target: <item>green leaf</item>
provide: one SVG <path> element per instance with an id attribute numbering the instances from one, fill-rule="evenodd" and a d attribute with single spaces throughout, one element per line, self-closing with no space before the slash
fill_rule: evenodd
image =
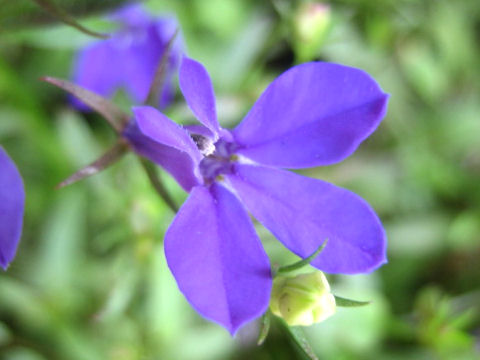
<path id="1" fill-rule="evenodd" d="M 341 307 L 357 307 L 369 305 L 372 302 L 368 301 L 359 301 L 345 298 L 334 295 L 336 304 L 336 306 Z"/>
<path id="2" fill-rule="evenodd" d="M 270 328 L 271 321 L 270 312 L 271 311 L 267 310 L 262 317 L 261 322 L 262 320 L 259 336 L 257 341 L 257 345 L 262 345 L 265 341 L 268 335 Z"/>
<path id="3" fill-rule="evenodd" d="M 291 337 L 298 346 L 302 351 L 302 352 L 308 359 L 313 360 L 318 360 L 318 358 L 314 352 L 303 331 L 300 327 L 290 327 L 285 323 L 283 322 Z"/>
<path id="4" fill-rule="evenodd" d="M 299 269 L 310 264 L 322 250 L 323 250 L 327 243 L 328 239 L 326 239 L 319 247 L 315 252 L 306 258 L 299 261 L 293 264 L 285 266 L 280 267 L 277 271 L 278 274 L 291 272 Z"/>

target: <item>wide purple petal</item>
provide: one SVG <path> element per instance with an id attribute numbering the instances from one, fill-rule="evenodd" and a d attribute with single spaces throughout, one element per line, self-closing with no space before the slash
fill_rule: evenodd
<path id="1" fill-rule="evenodd" d="M 15 165 L 0 145 L 0 267 L 6 270 L 9 264 L 13 259 L 15 255 L 21 235 L 23 219 L 25 196 L 22 179 Z"/>
<path id="2" fill-rule="evenodd" d="M 310 255 L 328 238 L 327 246 L 311 264 L 326 272 L 350 274 L 369 272 L 386 262 L 386 240 L 384 231 L 378 217 L 367 203 L 356 194 L 323 181 L 301 176 L 291 172 L 262 166 L 246 165 L 236 165 L 235 174 L 227 175 L 232 187 L 250 212 L 284 244 L 291 251 L 303 258 Z"/>
<path id="3" fill-rule="evenodd" d="M 130 27 L 141 27 L 143 26 L 152 20 L 151 16 L 145 9 L 144 5 L 140 4 L 132 3 L 133 4 L 128 4 L 120 8 L 108 16 L 109 19 L 129 26 Z"/>
<path id="4" fill-rule="evenodd" d="M 179 82 L 180 88 L 189 106 L 199 121 L 215 134 L 217 137 L 221 129 L 220 128 L 217 120 L 215 100 L 215 97 L 212 83 L 208 73 L 201 63 L 184 56 L 180 66 L 179 75 Z"/>
<path id="5" fill-rule="evenodd" d="M 271 287 L 271 277 L 269 261 L 262 247 L 247 213 L 234 195 L 220 185 L 214 184 L 209 188 L 201 186 L 193 188 L 189 197 L 176 216 L 165 237 L 165 249 L 167 261 L 180 289 L 194 308 L 203 316 L 222 325 L 233 335 L 241 325 L 261 315 L 268 306 Z"/>
<path id="6" fill-rule="evenodd" d="M 110 97 L 114 92 L 123 82 L 123 58 L 121 49 L 117 47 L 113 39 L 93 43 L 85 48 L 77 54 L 74 66 L 73 75 L 74 82 L 78 85 L 105 97 Z M 79 108 L 83 109 L 87 109 L 86 105 L 78 99 L 72 97 L 72 103 Z"/>
<path id="7" fill-rule="evenodd" d="M 262 164 L 290 168 L 301 168 L 331 164 L 340 161 L 354 152 L 360 143 L 374 131 L 384 116 L 388 97 L 368 74 L 358 69 L 331 63 L 312 62 L 297 66 L 280 75 L 265 91 L 245 118 L 233 132 L 235 140 L 241 147 L 239 153 Z"/>
<path id="8" fill-rule="evenodd" d="M 178 26 L 174 18 L 162 18 L 154 20 L 138 6 L 130 6 L 112 16 L 115 20 L 121 22 L 120 28 L 109 39 L 95 42 L 77 54 L 73 72 L 74 81 L 79 85 L 106 97 L 112 96 L 114 92 L 120 88 L 124 88 L 135 103 L 141 103 L 146 99 L 159 63 L 169 41 Z M 181 38 L 177 36 L 169 56 L 165 84 L 160 95 L 159 106 L 164 107 L 173 100 L 173 93 L 172 74 L 178 66 L 183 48 Z M 80 108 L 85 108 L 77 99 L 72 102 Z"/>
<path id="9" fill-rule="evenodd" d="M 159 64 L 166 48 L 167 43 L 174 34 L 177 27 L 176 20 L 168 19 L 161 19 L 144 27 L 141 34 L 136 35 L 131 35 L 131 44 L 123 49 L 123 61 L 124 65 L 123 80 L 123 85 L 126 89 L 131 97 L 137 103 L 142 103 L 146 99 Z M 173 73 L 178 66 L 181 47 L 181 41 L 178 35 L 169 56 L 164 87 L 159 102 L 161 108 L 171 102 L 173 98 L 173 87 L 172 83 Z"/>
<path id="10" fill-rule="evenodd" d="M 185 190 L 189 191 L 192 187 L 201 183 L 201 179 L 196 172 L 202 156 L 198 149 L 186 130 L 152 107 L 133 107 L 134 119 L 124 131 L 124 135 L 132 145 L 136 152 L 160 165 L 174 177 Z"/>

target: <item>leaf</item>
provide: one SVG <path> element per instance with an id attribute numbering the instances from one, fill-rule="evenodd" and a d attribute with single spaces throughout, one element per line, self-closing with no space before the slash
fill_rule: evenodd
<path id="1" fill-rule="evenodd" d="M 280 267 L 277 271 L 277 273 L 286 273 L 294 271 L 299 269 L 305 266 L 310 264 L 319 254 L 324 248 L 326 246 L 328 239 L 326 239 L 319 247 L 315 252 L 306 258 L 299 261 L 293 264 L 285 266 Z"/>
<path id="2" fill-rule="evenodd" d="M 265 341 L 269 333 L 271 321 L 270 312 L 271 311 L 267 310 L 262 317 L 261 322 L 261 326 L 259 336 L 257 342 L 258 346 L 262 345 Z"/>
<path id="3" fill-rule="evenodd" d="M 341 307 L 357 307 L 369 305 L 372 302 L 368 301 L 359 301 L 345 298 L 334 295 L 336 304 L 336 306 Z"/>
<path id="4" fill-rule="evenodd" d="M 286 323 L 282 321 L 287 330 L 294 341 L 302 351 L 303 354 L 311 360 L 318 360 L 318 358 L 314 352 L 310 344 L 304 334 L 303 330 L 299 327 L 289 327 Z"/>
<path id="5" fill-rule="evenodd" d="M 124 112 L 109 100 L 97 94 L 68 81 L 52 77 L 43 77 L 42 80 L 54 85 L 70 93 L 82 101 L 105 118 L 109 124 L 117 133 L 121 133 L 128 122 L 130 116 Z"/>

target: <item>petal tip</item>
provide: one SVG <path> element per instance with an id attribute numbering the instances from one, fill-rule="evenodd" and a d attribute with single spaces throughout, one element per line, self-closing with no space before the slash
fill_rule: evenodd
<path id="1" fill-rule="evenodd" d="M 8 269 L 10 264 L 8 263 L 2 264 L 4 263 L 0 263 L 0 268 L 4 269 L 2 270 L 6 272 Z"/>

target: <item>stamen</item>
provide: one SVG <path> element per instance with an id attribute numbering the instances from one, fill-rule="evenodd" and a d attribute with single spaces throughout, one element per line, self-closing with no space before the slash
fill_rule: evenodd
<path id="1" fill-rule="evenodd" d="M 190 134 L 191 137 L 197 146 L 197 147 L 204 156 L 208 156 L 214 153 L 215 151 L 215 146 L 212 140 L 202 135 L 198 134 Z"/>

